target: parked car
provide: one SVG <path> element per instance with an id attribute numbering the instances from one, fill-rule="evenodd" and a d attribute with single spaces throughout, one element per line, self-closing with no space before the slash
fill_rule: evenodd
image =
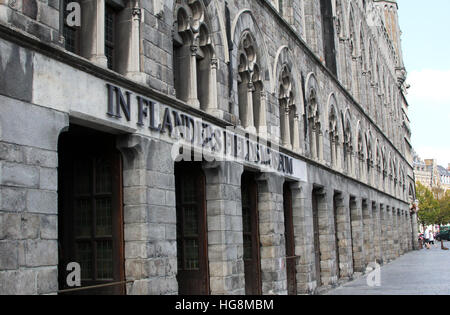
<path id="1" fill-rule="evenodd" d="M 439 241 L 443 240 L 450 241 L 450 230 L 441 230 L 436 236 L 436 240 Z"/>

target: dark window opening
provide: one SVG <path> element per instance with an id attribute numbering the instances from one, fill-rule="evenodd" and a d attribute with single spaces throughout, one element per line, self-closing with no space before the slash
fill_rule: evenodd
<path id="1" fill-rule="evenodd" d="M 187 163 L 181 162 L 176 164 L 175 168 L 176 190 L 177 232 L 177 249 L 178 271 L 177 277 L 180 295 L 206 295 L 210 293 L 209 284 L 208 258 L 207 251 L 207 234 L 206 211 L 205 177 L 201 167 L 201 163 Z"/>
<path id="2" fill-rule="evenodd" d="M 81 287 L 87 287 L 120 282 L 124 281 L 123 224 L 122 173 L 121 155 L 115 148 L 115 137 L 88 129 L 75 126 L 71 126 L 69 132 L 61 135 L 59 145 L 59 166 L 58 173 L 59 179 L 58 194 L 59 214 L 58 218 L 59 234 L 59 290 L 71 289 L 66 282 L 67 274 L 66 268 L 69 263 L 76 262 L 80 264 L 81 270 Z M 125 294 L 125 288 L 123 284 L 99 288 L 91 288 L 76 292 L 76 294 Z"/>
<path id="3" fill-rule="evenodd" d="M 105 55 L 107 59 L 107 67 L 112 70 L 114 69 L 116 60 L 115 59 L 115 52 L 116 38 L 115 40 L 116 34 L 116 25 L 117 14 L 115 9 L 110 5 L 106 5 L 105 8 Z"/>
<path id="4" fill-rule="evenodd" d="M 340 279 L 341 275 L 340 268 L 340 248 L 339 244 L 341 240 L 342 239 L 339 239 L 341 228 L 340 230 L 339 220 L 341 215 L 343 215 L 339 212 L 342 211 L 342 195 L 339 193 L 335 193 L 333 200 L 334 225 L 335 229 L 335 240 L 336 262 L 336 271 L 337 279 Z"/>
<path id="5" fill-rule="evenodd" d="M 244 252 L 245 291 L 247 295 L 262 295 L 261 271 L 260 250 L 258 212 L 257 205 L 258 193 L 257 184 L 253 174 L 249 172 L 244 172 L 241 181 L 242 206 L 243 228 Z"/>
<path id="6" fill-rule="evenodd" d="M 119 49 L 124 49 L 120 46 L 127 45 L 128 40 L 119 34 L 123 28 L 129 28 L 129 17 L 127 20 L 122 14 L 124 11 L 127 1 L 119 0 L 105 0 L 105 18 L 104 25 L 105 55 L 107 59 L 107 66 L 109 70 L 119 71 L 119 62 L 122 62 L 123 54 Z M 120 24 L 121 29 L 118 28 Z M 124 13 L 128 14 L 130 13 L 126 12 Z"/>
<path id="7" fill-rule="evenodd" d="M 321 4 L 322 27 L 323 43 L 326 67 L 335 75 L 337 75 L 336 54 L 335 42 L 334 35 L 334 25 L 332 7 L 331 0 L 321 0 L 320 4 Z"/>
<path id="8" fill-rule="evenodd" d="M 295 254 L 295 242 L 293 220 L 292 195 L 290 184 L 286 182 L 283 188 L 284 210 L 286 251 L 286 263 L 287 277 L 288 295 L 297 295 L 296 268 L 297 258 Z"/>
<path id="9" fill-rule="evenodd" d="M 319 201 L 321 198 L 321 189 L 314 189 L 312 193 L 312 201 L 313 223 L 314 243 L 315 263 L 315 267 L 317 287 L 322 285 L 321 276 L 321 260 L 320 241 L 320 237 L 319 214 Z"/>

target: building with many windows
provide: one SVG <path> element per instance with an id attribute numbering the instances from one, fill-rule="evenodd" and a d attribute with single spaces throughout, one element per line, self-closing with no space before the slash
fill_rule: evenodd
<path id="1" fill-rule="evenodd" d="M 77 293 L 143 294 L 302 294 L 321 292 L 416 248 L 417 215 L 410 208 L 415 196 L 410 126 L 396 1 L 371 0 L 188 0 L 167 1 L 157 0 L 15 0 L 0 3 L 0 294 L 63 294 L 79 284 L 85 289 Z M 86 289 L 99 284 L 109 286 Z"/>
<path id="2" fill-rule="evenodd" d="M 428 188 L 428 189 L 433 190 L 437 198 L 441 198 L 446 191 L 450 189 L 450 172 L 449 174 L 450 166 L 446 170 L 446 168 L 437 164 L 437 160 L 433 159 L 427 159 L 423 160 L 414 152 L 414 159 L 413 163 L 415 179 L 416 183 L 420 182 L 420 183 Z"/>

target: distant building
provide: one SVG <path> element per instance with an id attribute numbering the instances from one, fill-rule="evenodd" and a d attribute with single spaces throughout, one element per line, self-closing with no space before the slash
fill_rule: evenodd
<path id="1" fill-rule="evenodd" d="M 438 165 L 436 159 L 427 159 L 423 160 L 414 152 L 414 160 L 413 164 L 416 183 L 420 182 L 423 185 L 432 190 L 445 192 L 450 189 L 450 163 L 447 169 L 444 167 Z"/>
<path id="2" fill-rule="evenodd" d="M 441 166 L 438 166 L 438 170 L 440 179 L 441 185 L 445 192 L 449 190 L 450 190 L 450 164 L 449 164 L 447 169 Z"/>
<path id="3" fill-rule="evenodd" d="M 414 156 L 414 162 L 413 164 L 416 183 L 420 182 L 423 185 L 431 189 L 432 185 L 432 170 L 430 170 L 429 166 L 426 165 L 425 161 L 420 158 L 416 153 Z"/>

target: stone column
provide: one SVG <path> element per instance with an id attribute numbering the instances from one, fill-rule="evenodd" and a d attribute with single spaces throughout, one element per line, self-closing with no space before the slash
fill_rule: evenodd
<path id="1" fill-rule="evenodd" d="M 293 183 L 291 186 L 292 194 L 293 218 L 295 242 L 295 254 L 301 257 L 297 261 L 297 292 L 300 294 L 312 294 L 316 289 L 314 259 L 315 259 L 314 250 L 314 240 L 313 221 L 311 201 L 312 187 L 309 183 Z"/>
<path id="2" fill-rule="evenodd" d="M 363 224 L 364 238 L 363 236 L 364 242 L 365 260 L 366 266 L 375 262 L 374 248 L 373 217 L 372 209 L 371 205 L 369 205 L 367 201 L 363 201 L 362 206 Z"/>
<path id="3" fill-rule="evenodd" d="M 292 142 L 293 144 L 293 148 L 292 148 L 294 152 L 299 152 L 300 150 L 299 128 L 300 128 L 299 116 L 297 112 L 294 113 L 293 132 L 293 137 Z"/>
<path id="4" fill-rule="evenodd" d="M 317 139 L 316 133 L 317 133 L 316 127 L 315 125 L 311 127 L 309 131 L 310 131 L 311 135 L 310 136 L 310 149 L 311 157 L 312 159 L 316 159 L 318 156 L 317 151 L 317 147 L 316 143 Z M 312 122 L 310 121 L 310 123 L 314 123 Z"/>
<path id="5" fill-rule="evenodd" d="M 243 255 L 243 245 L 242 206 L 240 198 L 235 198 L 241 194 L 241 178 L 243 171 L 243 166 L 239 164 L 230 162 L 215 162 L 213 163 L 205 163 L 203 167 L 205 173 L 206 179 L 207 218 L 208 232 L 208 252 L 210 276 L 210 286 L 212 295 L 241 295 L 245 294 L 245 279 Z"/>
<path id="6" fill-rule="evenodd" d="M 336 142 L 334 138 L 333 133 L 329 133 L 330 141 L 330 150 L 331 166 L 332 168 L 336 167 L 337 163 L 336 158 Z"/>
<path id="7" fill-rule="evenodd" d="M 83 14 L 81 32 L 81 37 L 83 41 L 82 50 L 82 55 L 98 65 L 105 67 L 107 66 L 107 59 L 105 55 L 105 0 L 83 0 L 81 3 Z"/>
<path id="8" fill-rule="evenodd" d="M 350 210 L 352 230 L 353 257 L 354 267 L 354 273 L 361 273 L 365 272 L 366 268 L 365 257 L 364 244 L 363 215 L 362 217 L 361 201 L 356 198 L 350 198 Z"/>
<path id="9" fill-rule="evenodd" d="M 403 210 L 401 208 L 400 212 L 401 230 L 401 238 L 400 236 L 401 242 L 401 253 L 402 255 L 406 253 L 408 250 L 407 248 L 408 236 L 406 228 L 405 219 L 405 214 Z"/>
<path id="10" fill-rule="evenodd" d="M 266 109 L 267 95 L 265 91 L 261 91 L 260 94 L 260 98 L 259 117 L 259 121 L 258 132 L 259 136 L 263 138 L 267 138 L 268 136 L 267 124 L 266 113 Z"/>
<path id="11" fill-rule="evenodd" d="M 381 262 L 384 264 L 388 262 L 388 238 L 387 233 L 388 229 L 387 220 L 387 212 L 385 206 L 386 205 L 381 204 L 380 207 L 380 221 L 381 233 L 380 237 L 381 243 Z"/>
<path id="12" fill-rule="evenodd" d="M 260 239 L 262 291 L 263 295 L 287 295 L 287 280 L 285 259 L 286 255 L 284 231 L 284 226 L 283 189 L 284 178 L 271 173 L 264 173 L 257 178 L 258 188 L 258 199 L 259 225 Z"/>
<path id="13" fill-rule="evenodd" d="M 144 83 L 145 81 L 144 77 L 141 72 L 140 64 L 140 27 L 142 14 L 142 10 L 138 6 L 137 2 L 135 7 L 131 9 L 131 34 L 128 34 L 130 37 L 129 43 L 130 42 L 126 56 L 128 56 L 126 64 L 126 70 L 125 75 L 129 78 Z M 129 13 L 126 9 L 127 19 Z M 125 19 L 125 24 L 129 20 Z"/>
<path id="14" fill-rule="evenodd" d="M 394 259 L 394 244 L 393 225 L 393 211 L 391 207 L 389 206 L 388 205 L 386 209 L 387 213 L 387 231 L 386 231 L 388 242 L 387 241 L 388 249 L 387 255 L 390 262 Z"/>
<path id="15" fill-rule="evenodd" d="M 393 214 L 393 229 L 392 233 L 394 240 L 394 259 L 398 258 L 400 255 L 400 241 L 399 237 L 400 227 L 399 220 L 398 209 L 394 207 L 392 212 Z"/>
<path id="16" fill-rule="evenodd" d="M 217 80 L 218 60 L 217 58 L 212 58 L 211 61 L 211 67 L 209 83 L 208 92 L 209 90 L 208 103 L 207 105 L 206 103 L 206 111 L 207 113 L 215 115 L 218 108 Z"/>
<path id="17" fill-rule="evenodd" d="M 188 82 L 187 101 L 188 104 L 195 108 L 200 108 L 200 103 L 198 99 L 197 72 L 197 62 L 196 58 L 198 50 L 198 46 L 193 45 L 189 47 L 190 49 L 190 54 L 188 66 L 189 70 Z"/>
<path id="18" fill-rule="evenodd" d="M 337 232 L 336 230 L 339 257 L 339 261 L 340 279 L 345 280 L 350 280 L 353 274 L 353 262 L 352 241 L 351 224 L 349 208 L 349 196 L 346 194 L 341 194 L 337 197 L 336 204 L 336 222 Z"/>
<path id="19" fill-rule="evenodd" d="M 412 239 L 409 232 L 408 227 L 407 210 L 405 211 L 404 209 L 403 214 L 403 227 L 405 238 L 404 249 L 405 253 L 409 252 L 411 250 L 409 244 L 411 243 L 412 245 Z"/>
<path id="20" fill-rule="evenodd" d="M 284 99 L 284 103 L 281 109 L 282 113 L 283 125 L 284 125 L 282 137 L 282 145 L 286 148 L 291 149 L 292 147 L 291 143 L 290 130 L 290 110 L 288 102 Z"/>
<path id="21" fill-rule="evenodd" d="M 381 228 L 382 228 L 381 222 L 380 209 L 377 203 L 373 202 L 372 207 L 373 213 L 374 231 L 373 229 L 374 235 L 373 241 L 374 243 L 374 247 L 375 259 L 377 263 L 381 264 L 382 262 L 382 232 Z"/>
<path id="22" fill-rule="evenodd" d="M 324 161 L 323 156 L 323 134 L 321 130 L 318 130 L 319 136 L 318 141 L 317 158 L 319 162 L 323 162 Z"/>
<path id="23" fill-rule="evenodd" d="M 336 150 L 336 166 L 338 171 L 341 172 L 343 171 L 342 162 L 342 149 L 340 144 L 337 140 L 337 142 L 335 142 Z"/>
<path id="24" fill-rule="evenodd" d="M 320 243 L 320 255 L 321 259 L 320 263 L 321 273 L 321 281 L 324 288 L 327 288 L 337 283 L 336 265 L 336 241 L 335 239 L 336 235 L 334 226 L 333 203 L 333 191 L 324 189 L 314 191 L 317 195 L 319 225 Z"/>
<path id="25" fill-rule="evenodd" d="M 246 96 L 247 98 L 246 110 L 246 114 L 244 126 L 246 130 L 250 133 L 256 134 L 256 130 L 254 120 L 253 96 L 253 93 L 255 89 L 253 82 L 249 82 L 247 86 L 247 92 Z"/>
<path id="26" fill-rule="evenodd" d="M 118 142 L 117 146 L 123 156 L 123 180 L 125 261 L 125 276 L 127 280 L 135 280 L 135 282 L 127 285 L 127 293 L 131 295 L 169 295 L 178 293 L 177 272 L 176 219 L 176 200 L 175 191 L 174 160 L 160 157 L 171 157 L 171 145 L 144 137 L 132 135 L 134 136 L 123 136 Z"/>

